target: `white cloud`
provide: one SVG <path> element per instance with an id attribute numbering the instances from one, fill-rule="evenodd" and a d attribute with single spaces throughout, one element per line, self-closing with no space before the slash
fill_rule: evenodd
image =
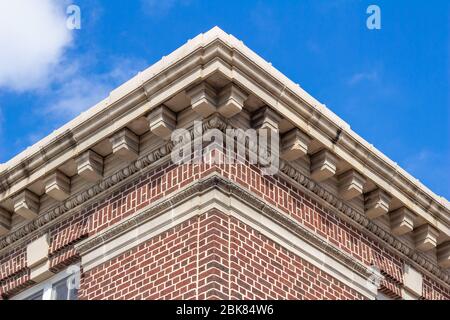
<path id="1" fill-rule="evenodd" d="M 71 31 L 66 28 L 65 1 L 49 0 L 15 0 L 13 1 L 0 1 L 0 88 L 5 88 L 17 91 L 21 91 L 45 87 L 50 80 L 50 76 L 55 67 L 60 63 L 65 49 L 72 43 Z"/>
<path id="2" fill-rule="evenodd" d="M 9 138 L 7 144 L 11 147 L 22 149 L 27 145 L 35 143 L 54 129 L 105 98 L 110 91 L 133 76 L 146 65 L 144 61 L 135 58 L 107 57 L 102 57 L 101 62 L 111 66 L 107 71 L 98 71 L 99 61 L 95 54 L 87 53 L 69 56 L 67 50 L 72 43 L 72 31 L 66 28 L 66 5 L 70 3 L 66 0 L 20 0 L 8 1 L 0 0 L 0 89 L 11 90 L 16 94 L 21 94 L 25 91 L 30 91 L 34 98 L 34 104 L 29 106 L 30 112 L 34 117 L 32 129 L 15 139 Z M 0 154 L 6 137 L 2 135 L 2 111 L 0 107 Z M 7 105 L 3 108 L 13 107 Z"/>

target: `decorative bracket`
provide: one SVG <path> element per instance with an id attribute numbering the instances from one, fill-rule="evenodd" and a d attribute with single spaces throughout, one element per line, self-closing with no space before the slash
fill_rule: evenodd
<path id="1" fill-rule="evenodd" d="M 77 170 L 78 174 L 86 180 L 90 182 L 96 182 L 102 179 L 103 171 L 103 158 L 92 150 L 88 150 L 76 159 L 77 165 Z"/>
<path id="2" fill-rule="evenodd" d="M 324 149 L 311 156 L 311 178 L 319 182 L 323 181 L 335 175 L 336 171 L 337 162 L 337 158 L 329 151 L 326 149 Z"/>
<path id="3" fill-rule="evenodd" d="M 56 171 L 56 172 L 52 174 L 46 179 L 45 186 L 45 193 L 54 199 L 58 201 L 62 201 L 66 199 L 70 196 L 70 178 L 68 177 L 60 171 Z"/>
<path id="4" fill-rule="evenodd" d="M 123 160 L 129 161 L 133 161 L 137 159 L 139 154 L 139 137 L 133 132 L 127 128 L 125 128 L 113 135 L 110 139 L 112 145 L 113 153 Z"/>
<path id="5" fill-rule="evenodd" d="M 39 212 L 40 200 L 38 196 L 32 192 L 28 190 L 24 190 L 14 198 L 14 209 L 15 213 L 19 215 L 28 220 L 31 220 L 37 217 Z"/>

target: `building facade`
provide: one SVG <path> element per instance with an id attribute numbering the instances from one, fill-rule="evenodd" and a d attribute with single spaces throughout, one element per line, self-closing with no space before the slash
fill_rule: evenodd
<path id="1" fill-rule="evenodd" d="M 110 93 L 107 98 L 0 167 L 0 299 L 366 299 L 450 299 L 450 206 L 447 200 L 436 195 L 351 130 L 350 126 L 235 38 L 216 27 L 198 36 Z"/>

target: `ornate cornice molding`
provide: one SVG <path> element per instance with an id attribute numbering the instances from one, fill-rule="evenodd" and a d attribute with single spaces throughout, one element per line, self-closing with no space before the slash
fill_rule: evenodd
<path id="1" fill-rule="evenodd" d="M 170 161 L 169 155 L 173 147 L 172 142 L 168 142 L 149 153 L 132 162 L 131 164 L 93 186 L 64 201 L 62 205 L 56 206 L 24 226 L 0 239 L 0 254 L 11 247 L 17 245 L 34 232 L 44 232 L 44 228 L 49 228 L 52 222 L 80 208 L 80 206 L 95 200 L 105 192 L 130 180 L 138 173 Z M 448 285 L 450 284 L 450 278 L 449 274 L 420 254 L 378 226 L 347 203 L 331 193 L 284 161 L 280 161 L 280 172 L 300 185 L 316 197 L 327 203 L 335 211 L 343 215 L 361 227 L 366 232 L 385 243 L 395 253 L 405 258 L 420 269 Z M 288 218 L 281 215 L 263 201 L 231 182 L 216 177 L 211 183 L 215 186 L 219 185 L 224 186 L 231 192 L 235 192 L 245 199 L 254 206 L 270 217 L 285 225 L 301 236 L 316 242 L 313 234 L 308 234 L 303 228 L 291 223 Z M 173 204 L 181 201 L 191 193 L 199 192 L 209 185 L 205 185 L 203 189 L 197 186 L 185 194 L 177 194 L 163 202 L 157 204 L 151 211 L 150 215 L 168 208 Z M 224 132 L 227 128 L 231 128 L 228 122 L 219 116 L 214 115 L 203 122 L 203 130 L 215 128 Z M 337 255 L 343 254 L 339 249 L 330 246 L 323 241 L 315 244 L 330 254 Z M 116 228 L 128 228 L 137 221 L 131 220 L 128 224 L 120 225 Z M 194 136 L 194 126 L 189 129 L 192 138 Z M 364 272 L 362 267 L 358 267 L 360 272 Z M 103 241 L 102 237 L 94 241 Z M 346 262 L 352 264 L 352 259 Z M 141 219 L 147 219 L 144 215 Z"/>
<path id="2" fill-rule="evenodd" d="M 293 180 L 327 203 L 333 208 L 343 214 L 364 229 L 374 235 L 380 240 L 385 243 L 397 253 L 411 261 L 417 266 L 423 270 L 436 276 L 445 283 L 450 284 L 450 275 L 442 269 L 419 253 L 414 250 L 373 222 L 363 214 L 357 211 L 344 201 L 331 193 L 308 177 L 303 174 L 298 170 L 288 164 L 284 161 L 280 161 L 280 171 Z"/>
<path id="3" fill-rule="evenodd" d="M 131 177 L 138 172 L 152 165 L 155 165 L 155 162 L 169 154 L 173 146 L 171 143 L 167 143 L 153 151 L 133 162 L 131 164 L 91 187 L 71 197 L 59 205 L 50 209 L 46 212 L 39 215 L 39 217 L 0 239 L 0 251 L 13 244 L 33 232 L 43 227 L 63 215 L 77 209 L 81 206 L 122 182 L 126 179 Z"/>
<path id="4" fill-rule="evenodd" d="M 61 204 L 49 209 L 45 213 L 41 214 L 35 219 L 16 230 L 0 238 L 0 254 L 6 249 L 31 233 L 47 225 L 51 222 L 64 215 L 75 210 L 96 198 L 106 191 L 116 186 L 125 180 L 131 177 L 145 169 L 155 167 L 158 161 L 169 155 L 173 147 L 173 143 L 169 141 L 154 150 L 134 161 L 127 166 L 119 170 L 115 173 L 83 191 L 67 199 Z M 215 128 L 223 131 L 230 126 L 219 116 L 213 116 L 202 122 L 202 129 L 206 130 Z M 189 130 L 192 138 L 195 135 L 193 126 Z"/>
<path id="5" fill-rule="evenodd" d="M 416 211 L 427 220 L 430 218 L 437 219 L 445 226 L 448 234 L 450 226 L 450 204 L 446 199 L 435 194 L 426 187 L 418 180 L 411 176 L 397 164 L 351 130 L 350 126 L 338 117 L 323 104 L 319 102 L 265 61 L 231 35 L 225 35 L 230 42 L 225 41 L 218 54 L 224 61 L 232 66 L 233 74 L 230 78 L 241 84 L 261 99 L 267 102 L 267 105 L 278 111 L 298 127 L 303 130 L 314 139 L 318 140 L 350 164 L 364 169 L 362 173 L 370 175 L 376 184 L 394 186 L 390 188 L 401 201 L 408 201 L 412 211 Z"/>
<path id="6" fill-rule="evenodd" d="M 96 141 L 87 138 L 95 132 L 99 141 L 113 134 L 116 129 L 126 126 L 124 114 L 132 112 L 135 117 L 142 116 L 180 91 L 216 72 L 241 85 L 252 93 L 302 129 L 307 129 L 309 135 L 335 151 L 339 157 L 357 167 L 363 168 L 363 174 L 367 174 L 380 188 L 391 186 L 392 194 L 432 224 L 446 234 L 450 236 L 450 206 L 448 201 L 436 195 L 351 130 L 349 125 L 332 113 L 327 107 L 316 100 L 244 45 L 241 41 L 217 28 L 213 28 L 209 32 L 199 35 L 172 53 L 110 93 L 109 97 L 79 117 L 7 163 L 0 165 L 0 199 L 5 199 L 15 194 L 74 156 L 76 152 L 89 149 Z M 112 115 L 117 119 L 115 129 L 107 127 Z"/>

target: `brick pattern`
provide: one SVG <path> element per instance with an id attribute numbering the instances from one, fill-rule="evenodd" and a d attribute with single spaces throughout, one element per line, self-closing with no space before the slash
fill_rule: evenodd
<path id="1" fill-rule="evenodd" d="M 175 165 L 165 164 L 154 169 L 139 177 L 138 180 L 128 184 L 101 201 L 92 206 L 85 215 L 89 216 L 89 235 L 93 235 L 133 214 L 137 211 L 162 198 L 167 196 L 188 184 L 203 177 L 215 169 L 210 165 L 205 164 L 193 165 Z"/>
<path id="2" fill-rule="evenodd" d="M 5 279 L 23 270 L 26 266 L 26 248 L 22 247 L 17 249 L 5 256 L 0 259 L 0 281 Z"/>
<path id="3" fill-rule="evenodd" d="M 34 284 L 34 282 L 29 279 L 30 271 L 27 267 L 26 260 L 26 246 L 17 248 L 7 255 L 3 256 L 0 260 L 0 297 L 6 297 L 10 295 L 13 295 L 25 289 Z"/>
<path id="4" fill-rule="evenodd" d="M 295 255 L 235 218 L 230 218 L 231 248 L 230 252 L 231 268 L 231 277 L 230 282 L 232 299 L 353 299 L 365 299 L 359 293 L 343 284 L 318 268 Z"/>
<path id="5" fill-rule="evenodd" d="M 426 276 L 424 276 L 423 285 L 423 294 L 422 299 L 431 300 L 450 300 L 450 289 L 446 288 L 430 279 Z"/>
<path id="6" fill-rule="evenodd" d="M 94 235 L 128 217 L 137 211 L 174 192 L 194 181 L 206 176 L 212 172 L 216 172 L 229 179 L 260 197 L 270 204 L 284 212 L 308 229 L 314 232 L 368 266 L 373 264 L 379 268 L 387 279 L 382 284 L 382 289 L 387 295 L 398 296 L 402 284 L 403 274 L 403 261 L 385 249 L 378 243 L 363 234 L 299 189 L 281 177 L 275 176 L 262 176 L 259 167 L 246 163 L 229 165 L 212 165 L 204 164 L 179 166 L 168 164 L 162 165 L 140 176 L 134 181 L 129 183 L 118 190 L 95 203 L 85 207 L 78 213 L 61 222 L 50 230 L 51 241 L 50 254 L 52 265 L 56 270 L 78 259 L 77 253 L 72 248 L 75 243 L 88 236 Z M 0 258 L 0 281 L 26 268 L 23 249 L 21 255 L 14 251 Z M 218 266 L 207 271 L 219 273 L 220 267 Z M 430 285 L 431 290 L 442 290 L 438 285 Z M 211 238 L 212 246 L 217 246 L 218 241 Z"/>
<path id="7" fill-rule="evenodd" d="M 225 215 L 217 210 L 213 210 L 199 217 L 198 260 L 199 262 L 198 279 L 199 277 L 197 299 L 229 299 L 229 293 L 230 262 L 229 251 L 229 224 Z"/>
<path id="8" fill-rule="evenodd" d="M 74 247 L 67 247 L 67 248 L 59 251 L 55 254 L 49 257 L 50 263 L 50 268 L 53 273 L 58 273 L 58 272 L 75 263 L 80 261 L 80 257 Z"/>
<path id="9" fill-rule="evenodd" d="M 29 269 L 25 268 L 21 272 L 14 274 L 14 275 L 0 281 L 0 296 L 3 298 L 9 295 L 13 295 L 25 289 L 26 289 L 34 284 L 34 282 L 30 280 L 30 276 Z"/>
<path id="10" fill-rule="evenodd" d="M 386 277 L 381 281 L 379 289 L 380 293 L 381 292 L 392 299 L 401 299 L 402 295 L 402 285 L 386 275 L 383 275 Z"/>
<path id="11" fill-rule="evenodd" d="M 372 257 L 372 265 L 376 266 L 384 277 L 380 284 L 380 291 L 385 294 L 385 295 L 394 299 L 401 299 L 401 291 L 403 280 L 403 273 L 402 266 L 399 261 L 396 261 L 389 257 L 385 254 L 383 255 L 375 252 Z"/>
<path id="12" fill-rule="evenodd" d="M 245 224 L 216 210 L 213 210 L 201 216 L 193 218 L 109 261 L 85 273 L 81 281 L 81 299 L 91 299 L 233 299 L 363 299 L 363 296 L 297 256 L 276 244 Z"/>
<path id="13" fill-rule="evenodd" d="M 254 166 L 241 164 L 220 166 L 220 172 L 224 175 L 244 188 L 255 193 L 275 207 L 283 211 L 302 225 L 325 239 L 340 249 L 363 263 L 367 265 L 376 265 L 386 274 L 397 281 L 401 283 L 403 278 L 403 261 L 394 256 L 373 240 L 364 235 L 355 228 L 338 217 L 332 212 L 291 184 L 279 177 L 262 176 L 258 168 Z"/>
<path id="14" fill-rule="evenodd" d="M 198 223 L 196 219 L 191 219 L 163 233 L 119 256 L 85 273 L 81 279 L 80 286 L 80 299 L 190 299 L 196 297 L 197 269 L 197 251 Z"/>
<path id="15" fill-rule="evenodd" d="M 51 229 L 50 234 L 50 242 L 49 255 L 52 255 L 61 250 L 87 237 L 88 233 L 88 225 L 87 227 L 88 220 L 85 214 L 80 213 L 76 213 L 67 219 L 61 222 Z"/>

